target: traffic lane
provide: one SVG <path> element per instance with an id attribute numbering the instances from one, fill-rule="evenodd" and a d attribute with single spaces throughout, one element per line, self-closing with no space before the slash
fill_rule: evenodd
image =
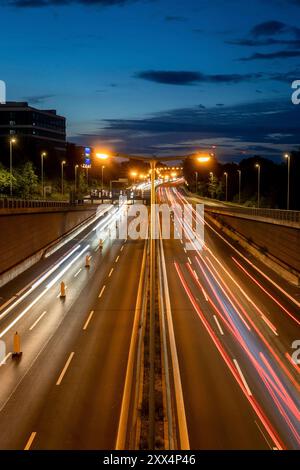
<path id="1" fill-rule="evenodd" d="M 78 265 L 78 257 L 80 260 L 82 255 L 86 256 L 99 248 L 98 241 L 95 231 L 94 230 L 88 233 L 89 241 L 84 240 L 80 245 L 78 243 L 70 252 L 70 250 L 59 259 L 49 270 L 45 271 L 37 278 L 33 284 L 29 285 L 25 292 L 24 292 L 8 306 L 0 312 L 0 316 L 2 331 L 1 329 L 0 337 L 2 337 L 5 330 L 5 325 L 10 323 L 24 311 L 32 301 L 33 304 L 47 293 L 46 291 L 55 283 L 62 279 L 62 275 L 67 276 L 73 265 Z M 109 239 L 104 243 L 104 247 L 102 251 L 105 255 L 107 249 L 111 246 L 111 240 Z"/>
<path id="2" fill-rule="evenodd" d="M 165 239 L 164 244 L 174 328 L 180 369 L 191 449 L 265 449 L 269 448 L 256 422 L 257 418 L 237 384 L 198 318 L 180 282 L 174 267 L 174 258 L 180 265 L 186 262 L 185 255 L 179 242 Z"/>
<path id="3" fill-rule="evenodd" d="M 6 342 L 7 352 L 13 351 L 13 336 L 16 329 L 21 336 L 21 344 L 24 354 L 20 361 L 16 362 L 10 355 L 4 364 L 0 367 L 0 409 L 6 401 L 8 397 L 22 376 L 30 369 L 31 365 L 39 353 L 47 342 L 59 327 L 64 318 L 69 315 L 79 296 L 85 296 L 86 291 L 96 278 L 98 284 L 104 281 L 108 276 L 110 270 L 123 245 L 123 241 L 117 241 L 113 242 L 107 242 L 105 253 L 98 252 L 93 254 L 90 268 L 84 268 L 76 278 L 74 277 L 80 265 L 84 266 L 84 257 L 82 257 L 69 273 L 67 278 L 65 278 L 67 287 L 65 299 L 59 299 L 59 283 L 51 288 L 39 302 L 23 317 L 14 326 L 2 339 Z M 96 284 L 94 289 L 99 290 L 98 286 Z M 12 318 L 8 321 L 14 321 Z M 8 328 L 9 324 L 4 327 Z"/>
<path id="4" fill-rule="evenodd" d="M 65 317 L 59 328 L 36 360 L 27 374 L 13 393 L 0 414 L 2 426 L 6 431 L 0 435 L 0 449 L 20 449 L 24 448 L 29 436 L 38 424 L 44 411 L 48 411 L 52 405 L 51 397 L 58 389 L 62 389 L 63 381 L 60 387 L 56 385 L 58 379 L 71 352 L 75 351 L 74 364 L 85 344 L 79 341 L 89 340 L 86 334 L 88 330 L 82 330 L 90 311 L 96 306 L 100 289 L 98 276 L 93 276 L 90 286 L 85 289 L 75 304 L 69 316 Z M 101 328 L 92 328 L 95 336 L 90 352 L 82 356 L 82 369 L 77 377 L 78 382 L 83 386 L 88 377 L 93 378 L 99 378 L 98 369 L 107 361 L 101 355 L 93 354 L 93 347 L 98 345 L 100 354 L 102 350 L 109 356 L 112 335 L 119 335 L 118 327 L 121 323 L 120 312 L 116 315 L 111 315 L 110 310 L 105 311 L 101 310 L 100 320 L 105 326 L 105 330 Z M 127 245 L 123 251 L 124 258 L 119 260 L 117 272 L 121 267 L 126 256 L 131 259 L 130 264 L 134 258 L 134 247 Z M 67 403 L 73 395 L 74 384 L 72 383 L 61 403 L 62 408 L 67 407 Z M 130 269 L 126 261 L 126 275 L 122 275 L 122 286 L 118 286 L 118 291 L 126 293 L 125 289 L 121 290 L 129 276 Z M 54 413 L 53 418 L 57 426 L 55 433 L 62 431 L 59 413 Z M 93 394 L 93 389 L 85 397 L 86 402 L 90 401 Z M 124 359 L 123 355 L 116 361 L 121 364 Z M 119 377 L 114 377 L 114 387 Z M 47 421 L 44 424 L 45 430 L 49 425 Z M 90 321 L 91 326 L 97 316 Z M 116 292 L 111 295 L 117 299 Z M 102 382 L 105 393 L 105 382 Z M 126 330 L 126 334 L 130 335 L 130 331 Z M 76 413 L 74 408 L 71 413 Z M 108 396 L 108 402 L 112 396 Z M 112 275 L 110 281 L 114 280 Z M 113 362 L 115 356 L 111 358 Z"/>
<path id="5" fill-rule="evenodd" d="M 203 272 L 204 281 L 200 276 L 201 282 L 200 286 L 198 279 L 193 276 L 188 263 L 179 267 L 175 265 L 179 275 L 186 281 L 191 299 L 194 303 L 199 295 L 200 312 L 194 307 L 201 319 L 203 312 L 212 330 L 220 330 L 221 334 L 220 338 L 224 349 L 234 370 L 238 369 L 239 373 L 252 405 L 255 410 L 259 410 L 260 419 L 272 440 L 274 447 L 279 448 L 298 448 L 299 444 L 296 430 L 298 426 L 296 409 L 299 403 L 299 394 L 294 384 L 287 375 L 281 364 L 252 328 L 248 330 L 248 323 L 244 324 L 238 314 L 229 306 L 228 302 L 216 285 L 213 291 Z M 204 285 L 205 295 L 201 294 Z M 205 304 L 210 307 L 205 310 Z M 207 304 L 204 298 L 208 299 Z"/>
<path id="6" fill-rule="evenodd" d="M 226 240 L 232 245 L 237 248 L 240 252 L 250 260 L 262 271 L 276 283 L 281 287 L 290 295 L 297 301 L 300 302 L 300 291 L 299 287 L 291 284 L 280 276 L 278 274 L 263 263 L 251 255 L 245 250 L 224 233 L 220 233 L 220 230 L 215 227 L 211 222 L 206 219 L 206 228 L 210 231 L 212 235 L 216 233 L 208 226 L 212 225 L 216 232 L 217 232 Z M 270 284 L 270 288 L 275 290 L 279 298 L 284 302 L 288 302 L 287 297 L 280 292 L 271 282 Z M 261 276 L 262 281 L 268 283 L 269 285 L 269 281 L 263 276 L 259 275 L 258 271 L 253 268 L 247 263 L 248 266 L 251 271 L 253 270 L 254 275 Z M 190 202 L 194 204 L 200 201 L 202 198 L 188 197 L 184 200 L 187 202 Z M 223 243 L 228 249 L 230 253 L 231 251 L 230 246 L 223 240 L 217 236 L 221 244 Z M 300 317 L 299 308 L 295 311 L 298 312 L 298 317 Z M 237 255 L 233 250 L 231 255 Z M 180 192 L 178 191 L 175 193 L 180 196 Z"/>
<path id="7" fill-rule="evenodd" d="M 270 319 L 268 315 L 270 311 L 276 316 L 282 318 L 282 313 L 271 305 L 267 307 L 265 299 L 260 292 L 253 292 L 250 288 L 245 285 L 242 292 L 237 288 L 236 284 L 232 282 L 232 274 L 229 267 L 228 275 L 223 270 L 228 268 L 223 258 L 217 264 L 213 258 L 210 264 L 210 255 L 206 255 L 204 249 L 204 252 L 195 257 L 196 261 L 196 270 L 206 288 L 210 289 L 202 270 L 204 269 L 208 277 L 212 276 L 211 281 L 217 290 L 219 290 L 226 304 L 229 295 L 232 308 L 256 335 L 256 342 L 260 343 L 262 348 L 268 351 L 275 360 L 277 365 L 291 383 L 292 388 L 299 389 L 299 373 L 295 364 L 292 363 L 291 355 L 293 351 L 291 348 L 293 340 L 300 336 L 299 328 L 295 325 L 292 334 L 291 340 L 283 334 L 278 321 Z M 237 285 L 240 286 L 240 280 L 236 278 Z M 221 293 L 219 283 L 225 293 Z"/>
<path id="8" fill-rule="evenodd" d="M 78 339 L 72 351 L 75 351 L 74 359 L 60 386 L 52 388 L 48 400 L 51 404 L 41 415 L 38 419 L 35 428 L 37 435 L 33 449 L 113 449 L 115 445 L 123 394 L 128 355 L 132 330 L 143 251 L 143 241 L 128 242 L 128 254 L 125 260 L 112 274 L 110 283 L 96 303 L 93 309 L 94 313 L 85 331 Z M 136 265 L 136 269 L 131 268 Z"/>
<path id="9" fill-rule="evenodd" d="M 252 257 L 226 236 L 214 227 L 206 219 L 205 230 L 205 241 L 207 246 L 212 248 L 212 256 L 216 253 L 221 262 L 222 267 L 226 261 L 230 271 L 238 281 L 241 278 L 244 284 L 243 290 L 258 299 L 258 304 L 266 307 L 266 316 L 270 319 L 272 324 L 276 323 L 282 336 L 285 350 L 290 348 L 292 343 L 295 339 L 295 324 L 298 329 L 300 319 L 299 314 L 299 307 L 270 282 L 276 282 L 280 288 L 284 288 L 288 294 L 296 299 L 300 292 L 299 289 L 293 286 L 289 286 L 272 271 L 268 269 L 261 263 L 256 260 L 252 263 L 268 276 L 270 280 L 267 280 L 263 275 L 258 273 L 255 268 L 250 266 L 235 250 L 252 262 Z M 184 201 L 178 192 L 175 192 L 175 197 L 177 196 L 182 203 Z M 249 278 L 248 268 L 252 268 L 252 279 Z"/>
<path id="10" fill-rule="evenodd" d="M 280 338 L 280 342 L 284 347 L 284 351 L 290 350 L 292 342 L 300 336 L 300 325 L 296 322 L 300 320 L 299 309 L 271 284 L 252 268 L 242 259 L 223 241 L 210 228 L 206 226 L 205 231 L 205 242 L 208 248 L 212 251 L 211 260 L 216 265 L 214 255 L 218 258 L 224 266 L 234 278 L 241 288 L 255 303 L 276 328 Z M 226 276 L 228 284 L 241 301 L 245 302 L 245 297 L 223 270 L 223 274 Z M 240 267 L 241 265 L 253 278 L 252 280 Z M 260 286 L 255 283 L 253 279 L 259 282 Z M 253 317 L 257 318 L 257 310 Z M 269 296 L 263 289 L 268 290 Z M 248 259 L 252 261 L 248 254 Z M 259 269 L 264 269 L 261 265 Z M 257 265 L 256 260 L 253 261 Z"/>
<path id="11" fill-rule="evenodd" d="M 69 241 L 48 257 L 44 257 L 28 269 L 11 281 L 0 288 L 0 315 L 4 305 L 11 299 L 18 297 L 27 286 L 34 282 L 37 277 L 41 276 L 44 271 L 48 271 L 51 267 L 55 263 L 68 252 L 84 240 L 89 242 L 95 238 L 95 233 L 93 229 L 99 222 L 102 218 L 99 218 Z"/>

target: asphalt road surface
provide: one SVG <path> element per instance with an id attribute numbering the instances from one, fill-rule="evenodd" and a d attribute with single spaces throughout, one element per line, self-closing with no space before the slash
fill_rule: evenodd
<path id="1" fill-rule="evenodd" d="M 205 247 L 200 250 L 186 250 L 186 240 L 164 240 L 164 247 L 174 327 L 191 449 L 300 449 L 299 407 L 300 403 L 299 384 L 299 367 L 291 361 L 292 341 L 300 339 L 299 290 L 287 285 L 272 272 L 234 247 L 230 241 L 221 236 L 211 224 L 205 223 Z M 171 204 L 188 202 L 176 188 L 168 187 L 159 189 L 159 200 Z M 256 270 L 255 266 L 261 270 L 262 274 Z"/>
<path id="2" fill-rule="evenodd" d="M 0 420 L 1 424 L 0 449 L 114 449 L 117 432 L 139 280 L 144 246 L 144 241 L 105 240 L 103 250 L 99 250 L 99 236 L 94 229 L 99 223 L 99 219 L 54 255 L 28 271 L 1 290 L 4 308 L 0 311 L 0 338 L 6 343 L 7 355 L 0 368 Z M 23 353 L 21 359 L 11 359 L 13 336 L 16 330 L 20 334 Z M 60 283 L 62 279 L 66 285 L 66 299 L 60 298 Z M 110 213 L 105 223 L 115 224 L 114 216 Z M 90 256 L 90 268 L 85 267 L 86 255 Z"/>

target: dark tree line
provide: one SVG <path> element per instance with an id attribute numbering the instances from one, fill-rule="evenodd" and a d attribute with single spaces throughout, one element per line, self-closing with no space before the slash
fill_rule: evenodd
<path id="1" fill-rule="evenodd" d="M 240 199 L 241 203 L 250 206 L 255 206 L 257 203 L 258 189 L 258 169 L 255 164 L 260 164 L 260 207 L 287 209 L 287 190 L 288 172 L 287 161 L 283 159 L 282 162 L 278 163 L 260 156 L 253 156 L 253 157 L 242 159 L 239 164 L 233 163 L 221 164 L 214 156 L 208 163 L 199 163 L 196 159 L 190 158 L 186 159 L 184 163 L 184 175 L 191 191 L 196 192 L 201 196 L 206 197 L 212 197 L 222 200 L 226 200 L 226 178 L 224 172 L 228 174 L 228 201 L 235 202 L 239 202 L 239 170 L 241 177 L 241 186 Z M 290 209 L 296 210 L 300 210 L 300 151 L 292 151 L 290 154 Z M 196 189 L 196 180 L 198 184 Z"/>

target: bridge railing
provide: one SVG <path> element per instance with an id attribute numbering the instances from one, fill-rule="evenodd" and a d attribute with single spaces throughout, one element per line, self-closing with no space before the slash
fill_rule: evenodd
<path id="1" fill-rule="evenodd" d="M 300 211 L 285 210 L 279 209 L 257 208 L 240 207 L 226 206 L 206 206 L 206 210 L 208 210 L 217 212 L 241 214 L 248 216 L 265 218 L 284 223 L 285 222 L 296 224 L 300 224 Z"/>
<path id="2" fill-rule="evenodd" d="M 67 201 L 61 201 L 39 200 L 31 200 L 12 198 L 0 198 L 0 209 L 9 209 L 30 208 L 61 207 L 67 207 L 71 204 Z"/>

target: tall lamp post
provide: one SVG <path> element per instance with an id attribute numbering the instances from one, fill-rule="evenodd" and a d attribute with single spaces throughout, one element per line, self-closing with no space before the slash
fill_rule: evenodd
<path id="1" fill-rule="evenodd" d="M 225 180 L 225 193 L 226 203 L 228 200 L 228 172 L 224 172 Z"/>
<path id="2" fill-rule="evenodd" d="M 241 174 L 242 174 L 241 170 L 236 170 L 238 171 L 239 179 L 239 204 L 241 204 Z"/>
<path id="3" fill-rule="evenodd" d="M 45 158 L 47 154 L 46 152 L 42 152 L 41 155 L 41 189 L 42 197 L 44 197 L 44 158 Z"/>
<path id="4" fill-rule="evenodd" d="M 65 159 L 64 161 L 61 162 L 61 194 L 64 195 L 64 166 L 66 163 Z"/>
<path id="5" fill-rule="evenodd" d="M 10 174 L 10 195 L 12 198 L 13 190 L 13 144 L 16 143 L 16 139 L 14 138 L 10 138 Z"/>
<path id="6" fill-rule="evenodd" d="M 257 186 L 257 207 L 260 208 L 260 187 L 261 171 L 261 165 L 257 163 L 255 166 L 256 167 L 258 171 Z"/>
<path id="7" fill-rule="evenodd" d="M 285 157 L 287 161 L 287 172 L 288 170 L 287 177 L 287 210 L 289 210 L 290 206 L 290 156 L 289 154 L 285 154 Z"/>
<path id="8" fill-rule="evenodd" d="M 77 188 L 77 174 L 79 165 L 77 163 L 74 168 L 74 188 L 76 194 Z"/>
<path id="9" fill-rule="evenodd" d="M 102 165 L 101 168 L 101 200 L 103 203 L 103 176 L 105 165 Z M 104 161 L 108 159 L 109 157 L 109 155 L 108 154 L 100 153 L 96 153 L 96 157 L 99 159 Z"/>
<path id="10" fill-rule="evenodd" d="M 198 194 L 198 171 L 195 172 L 196 180 L 196 194 Z"/>

